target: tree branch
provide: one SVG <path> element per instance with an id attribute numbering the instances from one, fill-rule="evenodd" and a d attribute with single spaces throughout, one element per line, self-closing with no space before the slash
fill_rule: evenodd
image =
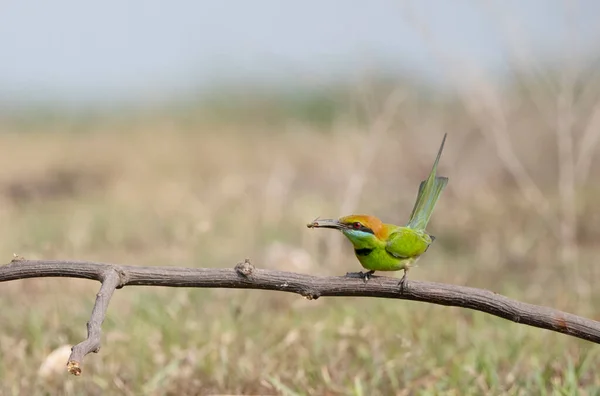
<path id="1" fill-rule="evenodd" d="M 116 270 L 112 269 L 104 272 L 101 279 L 102 284 L 100 290 L 96 296 L 96 301 L 93 308 L 90 321 L 87 324 L 87 339 L 74 346 L 68 361 L 67 366 L 68 371 L 75 375 L 80 375 L 82 371 L 80 367 L 84 357 L 91 352 L 97 353 L 99 351 L 101 342 L 101 326 L 106 316 L 107 309 L 112 295 L 121 282 L 120 276 Z"/>
<path id="2" fill-rule="evenodd" d="M 37 277 L 65 277 L 97 280 L 102 283 L 88 326 L 88 338 L 74 346 L 68 364 L 68 371 L 80 376 L 83 357 L 91 352 L 98 352 L 100 345 L 101 326 L 111 297 L 116 288 L 136 285 L 178 287 L 258 289 L 281 291 L 300 294 L 308 299 L 316 299 L 323 296 L 355 296 L 403 299 L 471 309 L 491 314 L 511 321 L 558 332 L 600 344 L 600 322 L 550 308 L 516 301 L 490 291 L 475 288 L 438 283 L 417 281 L 409 281 L 401 293 L 396 278 L 373 276 L 367 284 L 354 274 L 334 277 L 321 277 L 280 271 L 257 269 L 248 260 L 237 265 L 235 269 L 127 266 L 83 261 L 39 260 L 27 260 L 17 257 L 8 264 L 0 267 L 0 282 Z"/>

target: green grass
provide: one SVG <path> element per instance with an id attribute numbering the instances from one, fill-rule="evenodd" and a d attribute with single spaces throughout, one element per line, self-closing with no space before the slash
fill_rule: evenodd
<path id="1" fill-rule="evenodd" d="M 534 328 L 528 328 L 482 314 L 419 303 L 360 299 L 326 299 L 322 302 L 305 301 L 293 296 L 276 296 L 263 292 L 215 292 L 200 290 L 157 290 L 126 288 L 115 298 L 104 326 L 104 344 L 99 354 L 86 357 L 83 377 L 58 376 L 55 391 L 78 393 L 85 392 L 120 392 L 113 380 L 118 377 L 132 393 L 189 394 L 213 392 L 274 393 L 395 394 L 405 389 L 431 395 L 459 389 L 461 394 L 499 393 L 546 389 L 550 394 L 572 394 L 577 388 L 592 393 L 600 390 L 595 368 L 600 362 L 599 349 L 584 342 Z M 61 308 L 61 320 L 69 324 L 58 325 L 51 317 L 58 308 L 39 309 L 32 303 L 22 318 L 15 312 L 15 329 L 7 333 L 26 339 L 26 344 L 18 359 L 2 365 L 3 385 L 17 382 L 34 362 L 39 363 L 49 351 L 68 340 L 77 340 L 84 336 L 87 313 L 82 309 L 73 314 Z M 15 352 L 4 341 L 2 355 L 15 357 Z M 27 389 L 39 391 L 48 385 L 34 382 Z M 54 304 L 67 303 L 68 299 L 54 297 Z M 91 306 L 91 298 L 84 298 L 86 304 Z"/>
<path id="2" fill-rule="evenodd" d="M 116 292 L 103 325 L 102 350 L 85 358 L 82 377 L 69 377 L 61 359 L 57 373 L 43 378 L 37 369 L 54 349 L 82 341 L 98 285 L 90 281 L 46 278 L 3 283 L 0 287 L 0 394 L 214 394 L 353 395 L 600 394 L 600 347 L 557 333 L 528 327 L 472 311 L 413 302 L 360 298 L 322 298 L 313 302 L 296 295 L 252 290 L 209 290 L 127 287 Z M 345 242 L 339 255 L 335 255 L 335 233 L 305 229 L 305 224 L 317 216 L 337 216 L 350 178 L 360 169 L 355 163 L 368 141 L 360 127 L 350 124 L 300 128 L 295 124 L 274 131 L 252 124 L 200 122 L 182 125 L 176 119 L 147 117 L 136 123 L 93 123 L 84 134 L 61 133 L 47 134 L 46 130 L 61 130 L 61 124 L 42 125 L 26 134 L 13 133 L 8 126 L 0 141 L 5 150 L 0 168 L 0 253 L 9 262 L 14 252 L 29 258 L 86 259 L 126 264 L 231 267 L 248 256 L 260 267 L 327 275 L 359 269 Z M 487 288 L 524 301 L 550 306 L 598 319 L 600 295 L 594 287 L 597 248 L 594 243 L 581 244 L 578 270 L 581 289 L 574 288 L 558 258 L 556 238 L 522 198 L 489 145 L 463 142 L 482 142 L 472 129 L 452 129 L 439 169 L 451 178 L 429 228 L 439 238 L 410 277 Z M 406 221 L 420 179 L 427 173 L 447 118 L 441 112 L 430 116 L 426 130 L 418 123 L 387 135 L 370 167 L 355 210 L 374 213 L 393 223 Z M 580 190 L 580 230 L 591 241 L 600 230 L 595 220 L 594 187 Z M 549 177 L 543 161 L 553 161 L 553 156 L 542 151 L 539 166 L 531 172 Z M 552 200 L 557 194 L 551 182 L 539 184 Z M 595 166 L 590 181 L 599 174 Z"/>

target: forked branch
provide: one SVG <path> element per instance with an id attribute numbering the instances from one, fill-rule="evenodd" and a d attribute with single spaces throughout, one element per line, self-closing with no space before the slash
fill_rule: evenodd
<path id="1" fill-rule="evenodd" d="M 21 258 L 16 258 L 8 264 L 0 267 L 0 282 L 29 278 L 46 277 L 65 277 L 91 279 L 102 282 L 88 326 L 88 338 L 74 346 L 67 365 L 69 372 L 80 375 L 82 358 L 90 352 L 97 352 L 100 347 L 101 326 L 112 294 L 117 288 L 136 285 L 178 287 L 258 289 L 281 291 L 299 294 L 309 299 L 315 299 L 326 296 L 355 296 L 403 299 L 471 309 L 487 313 L 516 322 L 554 331 L 600 344 L 600 322 L 550 308 L 516 301 L 490 291 L 475 288 L 438 283 L 417 281 L 409 281 L 401 293 L 397 278 L 373 276 L 368 283 L 355 276 L 324 277 L 255 268 L 248 260 L 237 265 L 234 269 L 130 266 L 81 261 L 26 260 Z"/>

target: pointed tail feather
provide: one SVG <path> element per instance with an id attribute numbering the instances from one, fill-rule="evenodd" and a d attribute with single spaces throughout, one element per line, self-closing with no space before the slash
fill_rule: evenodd
<path id="1" fill-rule="evenodd" d="M 442 153 L 447 134 L 445 134 L 430 174 L 427 179 L 421 182 L 416 201 L 414 206 L 407 226 L 414 229 L 424 230 L 428 223 L 434 208 L 443 190 L 448 182 L 448 178 L 444 177 L 436 177 L 437 166 Z"/>

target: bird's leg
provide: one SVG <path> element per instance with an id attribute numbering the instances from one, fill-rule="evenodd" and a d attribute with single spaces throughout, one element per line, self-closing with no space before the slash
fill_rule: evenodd
<path id="1" fill-rule="evenodd" d="M 408 282 L 407 279 L 407 275 L 409 268 L 405 268 L 404 271 L 404 273 L 398 285 L 400 286 L 400 292 L 403 293 L 406 286 Z"/>

